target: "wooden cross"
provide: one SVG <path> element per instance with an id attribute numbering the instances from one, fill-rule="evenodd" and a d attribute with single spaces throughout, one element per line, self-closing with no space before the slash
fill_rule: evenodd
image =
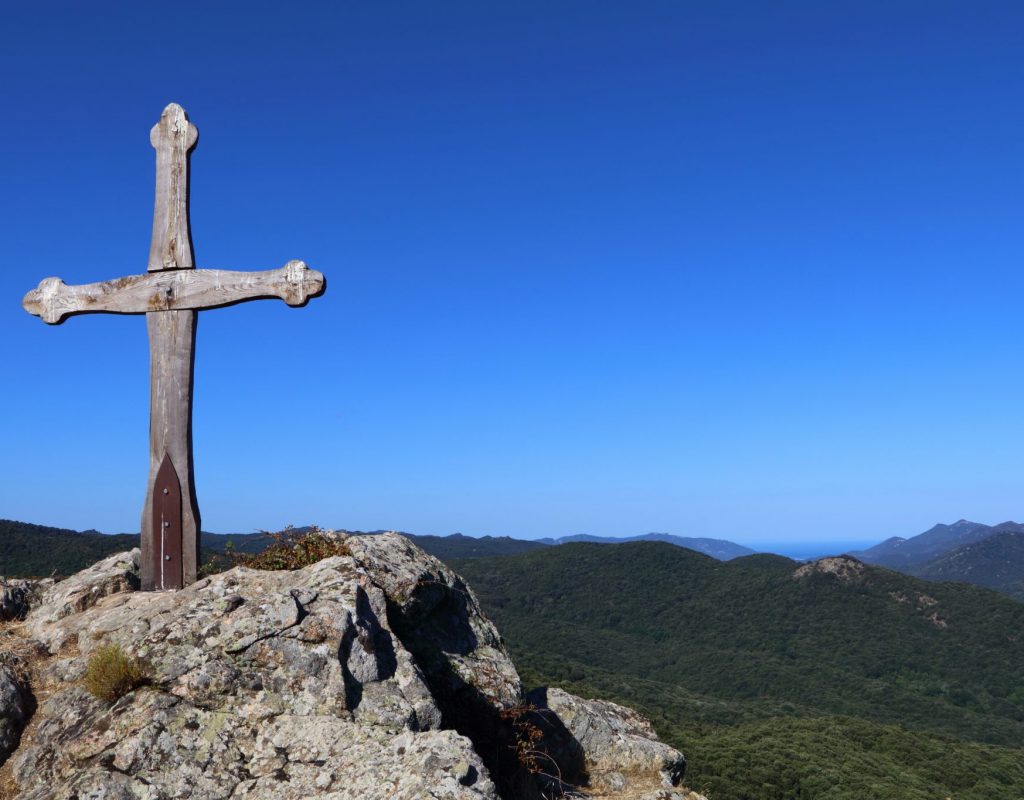
<path id="1" fill-rule="evenodd" d="M 254 272 L 194 269 L 188 210 L 189 156 L 199 134 L 180 105 L 168 104 L 149 136 L 157 156 L 154 221 L 147 273 L 87 285 L 69 286 L 58 278 L 46 278 L 23 298 L 23 308 L 50 324 L 60 324 L 67 316 L 97 312 L 146 314 L 150 346 L 151 401 L 149 478 L 141 523 L 141 578 L 143 590 L 176 589 L 195 581 L 198 567 L 200 518 L 194 490 L 191 419 L 196 311 L 255 299 L 277 297 L 291 306 L 301 306 L 325 290 L 324 276 L 301 261 L 290 261 L 280 269 Z"/>

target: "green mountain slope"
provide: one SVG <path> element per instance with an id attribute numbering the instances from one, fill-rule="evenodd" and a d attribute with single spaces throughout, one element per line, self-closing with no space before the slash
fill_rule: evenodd
<path id="1" fill-rule="evenodd" d="M 707 781 L 713 800 L 729 798 L 860 798 L 854 790 L 830 789 L 827 795 L 815 782 L 822 773 L 856 786 L 863 770 L 843 763 L 851 736 L 860 744 L 848 754 L 876 762 L 878 784 L 866 796 L 900 798 L 955 797 L 986 778 L 986 770 L 1021 762 L 1024 743 L 1024 605 L 979 588 L 958 584 L 935 584 L 841 557 L 803 566 L 782 557 L 758 555 L 722 563 L 690 551 L 655 543 L 619 544 L 614 560 L 598 545 L 577 544 L 514 557 L 457 561 L 452 564 L 466 577 L 501 630 L 527 681 L 553 684 L 637 706 L 651 716 L 660 732 L 691 755 L 693 775 Z M 967 763 L 978 765 L 956 781 L 926 759 L 902 766 L 900 751 L 928 753 L 943 744 L 941 737 L 952 737 Z M 1024 776 L 1010 774 L 1012 790 L 997 796 L 1024 796 Z M 766 779 L 771 770 L 791 776 L 777 785 Z"/>
<path id="2" fill-rule="evenodd" d="M 138 546 L 138 535 L 121 534 L 117 535 L 107 535 L 92 531 L 80 532 L 8 520 L 0 520 L 0 575 L 44 577 L 53 574 L 57 576 L 69 575 L 90 565 L 106 556 Z"/>
<path id="3" fill-rule="evenodd" d="M 754 554 L 756 550 L 725 540 L 703 537 L 686 537 L 663 533 L 652 532 L 647 534 L 625 537 L 605 537 L 586 534 L 580 534 L 554 538 L 545 538 L 538 541 L 544 544 L 555 545 L 584 542 L 600 544 L 617 544 L 640 541 L 660 541 L 703 553 L 721 560 L 726 560 Z"/>
<path id="4" fill-rule="evenodd" d="M 712 800 L 937 800 L 992 800 L 1024 797 L 1024 750 L 962 741 L 846 717 L 810 719 L 777 719 L 714 730 L 710 735 L 690 738 L 684 746 L 691 765 L 687 779 L 690 785 L 706 789 Z"/>
<path id="5" fill-rule="evenodd" d="M 956 548 L 915 571 L 915 575 L 936 581 L 960 581 L 990 588 L 1024 601 L 1024 532 L 1007 532 L 991 536 L 981 541 Z"/>

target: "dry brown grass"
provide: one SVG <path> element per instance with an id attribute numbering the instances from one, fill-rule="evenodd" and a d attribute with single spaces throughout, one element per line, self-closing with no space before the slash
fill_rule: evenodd
<path id="1" fill-rule="evenodd" d="M 90 657 L 82 683 L 88 692 L 99 699 L 112 702 L 146 683 L 146 671 L 144 666 L 138 659 L 128 656 L 119 645 L 107 645 L 100 648 Z"/>
<path id="2" fill-rule="evenodd" d="M 28 638 L 25 633 L 23 623 L 18 622 L 0 623 L 0 663 L 11 669 L 29 686 L 32 696 L 31 712 L 57 689 L 60 685 L 39 680 L 40 668 L 51 656 L 42 646 Z M 13 775 L 13 755 L 0 768 L 0 800 L 12 800 L 18 796 L 18 788 Z M 20 739 L 20 747 L 24 747 L 31 742 L 35 728 L 39 726 L 39 717 L 33 713 L 22 732 Z"/>

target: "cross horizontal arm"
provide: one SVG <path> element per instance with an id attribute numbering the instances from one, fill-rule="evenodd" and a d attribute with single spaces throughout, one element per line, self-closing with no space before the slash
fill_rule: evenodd
<path id="1" fill-rule="evenodd" d="M 130 314 L 158 311 L 212 308 L 260 298 L 278 297 L 291 306 L 300 306 L 323 291 L 325 283 L 323 273 L 309 269 L 304 262 L 294 260 L 275 270 L 248 272 L 242 271 L 181 269 L 147 273 L 91 284 L 68 286 L 59 278 L 46 278 L 23 298 L 23 306 L 29 313 L 40 317 L 49 324 L 58 324 L 70 315 L 101 312 Z"/>

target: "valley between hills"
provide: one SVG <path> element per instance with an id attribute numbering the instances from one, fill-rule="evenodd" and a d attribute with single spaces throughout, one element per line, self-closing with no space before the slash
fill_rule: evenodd
<path id="1" fill-rule="evenodd" d="M 660 735 L 690 757 L 689 783 L 713 800 L 874 799 L 901 800 L 1024 798 L 1024 604 L 975 586 L 928 582 L 848 558 L 826 559 L 806 566 L 778 556 L 755 555 L 723 562 L 662 543 L 620 544 L 613 559 L 601 545 L 578 544 L 517 556 L 452 561 L 478 593 L 485 610 L 496 622 L 527 682 L 554 685 L 634 706 L 651 717 Z"/>
<path id="2" fill-rule="evenodd" d="M 560 685 L 577 694 L 608 699 L 636 708 L 651 718 L 659 735 L 688 756 L 687 783 L 713 800 L 904 800 L 1024 798 L 1024 604 L 1019 599 L 1024 527 L 1011 522 L 992 527 L 961 521 L 906 539 L 890 539 L 867 551 L 805 563 L 770 554 L 740 554 L 725 561 L 665 540 L 541 543 L 498 537 L 409 537 L 455 569 L 476 592 L 486 613 L 495 621 L 527 685 Z M 107 554 L 134 546 L 134 537 L 75 532 L 0 521 L 0 574 L 66 574 Z M 226 537 L 204 533 L 206 557 L 223 560 L 227 538 L 236 551 L 256 552 L 274 540 L 265 533 Z"/>

